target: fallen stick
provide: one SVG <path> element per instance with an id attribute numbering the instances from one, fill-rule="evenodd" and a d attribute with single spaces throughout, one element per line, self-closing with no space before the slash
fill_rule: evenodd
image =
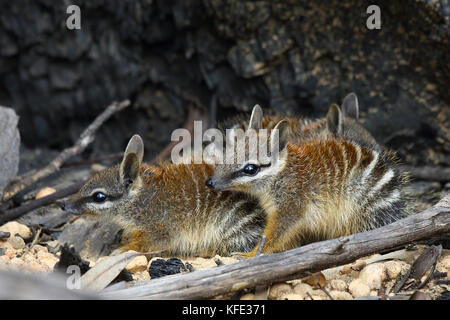
<path id="1" fill-rule="evenodd" d="M 401 170 L 409 173 L 412 177 L 417 179 L 424 180 L 444 182 L 450 181 L 450 167 L 426 166 L 419 167 L 403 165 L 399 167 Z"/>
<path id="2" fill-rule="evenodd" d="M 4 213 L 0 215 L 0 225 L 1 225 L 7 222 L 18 218 L 34 209 L 54 203 L 57 200 L 65 197 L 75 193 L 84 185 L 85 181 L 81 181 L 61 190 L 44 197 L 31 201 L 16 208 L 5 211 Z"/>
<path id="3" fill-rule="evenodd" d="M 348 263 L 365 256 L 390 248 L 395 247 L 426 238 L 450 232 L 450 192 L 434 206 L 424 211 L 393 223 L 370 231 L 342 237 L 336 239 L 313 243 L 299 248 L 280 253 L 259 256 L 232 264 L 195 272 L 179 274 L 139 283 L 134 287 L 100 294 L 101 298 L 112 299 L 193 299 L 210 298 L 218 295 L 231 293 L 246 288 L 252 288 L 259 285 L 268 285 L 275 282 L 297 279 L 305 276 L 309 273 Z"/>
<path id="4" fill-rule="evenodd" d="M 94 134 L 101 125 L 115 113 L 129 106 L 131 101 L 126 100 L 119 103 L 115 102 L 108 106 L 83 132 L 73 146 L 64 150 L 60 153 L 45 167 L 30 174 L 26 174 L 16 179 L 6 188 L 3 196 L 3 200 L 6 201 L 10 199 L 20 191 L 45 177 L 46 177 L 55 172 L 60 168 L 65 161 L 71 157 L 84 151 L 87 146 L 94 140 Z"/>

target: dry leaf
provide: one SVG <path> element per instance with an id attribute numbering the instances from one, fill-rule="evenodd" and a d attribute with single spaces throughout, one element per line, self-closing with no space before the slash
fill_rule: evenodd
<path id="1" fill-rule="evenodd" d="M 314 287 L 318 286 L 319 287 L 324 287 L 326 284 L 326 278 L 322 272 L 317 272 L 303 279 L 302 282 L 306 283 Z"/>
<path id="2" fill-rule="evenodd" d="M 105 258 L 84 274 L 81 278 L 81 288 L 86 290 L 97 291 L 102 290 L 108 286 L 127 265 L 133 259 L 138 256 L 143 255 L 143 253 L 139 253 L 132 251 L 127 252 Z"/>

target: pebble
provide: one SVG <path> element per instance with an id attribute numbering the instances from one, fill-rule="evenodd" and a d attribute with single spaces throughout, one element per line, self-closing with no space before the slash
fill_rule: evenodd
<path id="1" fill-rule="evenodd" d="M 55 265 L 59 260 L 57 257 L 50 253 L 43 251 L 39 251 L 37 254 L 38 261 L 43 265 L 44 265 L 49 268 L 47 269 L 53 270 L 53 269 Z"/>
<path id="2" fill-rule="evenodd" d="M 17 250 L 22 249 L 25 247 L 25 243 L 23 239 L 21 237 L 15 236 L 13 236 L 9 238 L 7 242 L 9 242 L 12 246 L 13 248 Z"/>
<path id="3" fill-rule="evenodd" d="M 126 269 L 132 273 L 136 273 L 142 271 L 146 271 L 147 269 L 148 261 L 146 257 L 144 256 L 136 256 L 126 267 Z"/>
<path id="4" fill-rule="evenodd" d="M 24 239 L 30 237 L 32 233 L 30 228 L 29 228 L 25 225 L 19 223 L 15 221 L 12 221 L 0 226 L 0 231 L 6 232 L 10 232 L 11 236 L 15 236 L 17 234 Z"/>
<path id="5" fill-rule="evenodd" d="M 37 244 L 33 246 L 32 249 L 33 252 L 37 253 L 42 251 L 43 252 L 48 252 L 48 251 L 47 247 L 39 245 L 38 246 Z"/>
<path id="6" fill-rule="evenodd" d="M 330 281 L 330 287 L 335 290 L 340 291 L 346 291 L 348 287 L 346 282 L 342 280 L 336 279 L 334 279 Z"/>
<path id="7" fill-rule="evenodd" d="M 150 280 L 150 275 L 148 271 L 144 270 L 145 271 L 139 271 L 132 274 L 132 276 L 133 280 L 138 281 Z"/>
<path id="8" fill-rule="evenodd" d="M 304 298 L 308 297 L 307 293 L 311 294 L 312 295 L 314 291 L 312 287 L 309 285 L 305 283 L 299 283 L 295 285 L 293 289 L 294 293 L 303 296 Z"/>
<path id="9" fill-rule="evenodd" d="M 450 273 L 450 255 L 446 255 L 448 256 L 443 257 L 440 262 L 442 265 L 446 270 L 446 272 Z"/>
<path id="10" fill-rule="evenodd" d="M 349 290 L 353 297 L 358 298 L 356 297 L 361 297 L 368 296 L 370 293 L 370 289 L 368 285 L 367 285 L 359 279 L 354 279 L 349 285 Z"/>
<path id="11" fill-rule="evenodd" d="M 292 293 L 292 288 L 289 284 L 285 283 L 278 283 L 276 284 L 271 286 L 269 292 L 268 298 L 271 299 L 279 299 L 282 295 Z"/>
<path id="12" fill-rule="evenodd" d="M 360 272 L 359 279 L 364 283 L 371 289 L 377 289 L 381 288 L 382 283 L 386 278 L 386 269 L 383 263 L 374 263 L 374 264 L 370 264 L 368 265 Z"/>
<path id="13" fill-rule="evenodd" d="M 254 300 L 254 294 L 252 293 L 247 293 L 243 295 L 240 298 L 240 300 Z"/>
<path id="14" fill-rule="evenodd" d="M 347 292 L 343 291 L 333 290 L 329 292 L 333 299 L 336 300 L 352 300 L 353 298 L 351 294 Z"/>
<path id="15" fill-rule="evenodd" d="M 393 261 L 388 261 L 384 263 L 386 270 L 386 274 L 388 278 L 388 279 L 392 280 L 397 279 L 397 278 L 402 272 L 402 271 L 407 265 L 405 262 L 401 261 L 391 260 Z"/>

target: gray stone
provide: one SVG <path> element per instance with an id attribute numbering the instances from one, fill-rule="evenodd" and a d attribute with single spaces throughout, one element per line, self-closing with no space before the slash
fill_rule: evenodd
<path id="1" fill-rule="evenodd" d="M 0 106 L 0 179 L 0 195 L 2 195 L 3 191 L 9 180 L 10 180 L 16 176 L 18 171 L 19 161 L 20 135 L 17 127 L 19 118 L 14 110 L 12 109 Z"/>

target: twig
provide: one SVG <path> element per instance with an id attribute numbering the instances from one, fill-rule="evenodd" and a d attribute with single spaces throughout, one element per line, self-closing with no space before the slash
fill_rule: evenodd
<path id="1" fill-rule="evenodd" d="M 87 165 L 97 163 L 103 161 L 110 160 L 114 160 L 119 159 L 123 157 L 123 152 L 119 152 L 121 153 L 115 153 L 107 156 L 89 160 L 78 161 L 68 162 L 64 162 L 61 167 L 62 168 L 70 167 L 74 166 Z"/>
<path id="2" fill-rule="evenodd" d="M 9 185 L 4 193 L 3 199 L 6 201 L 25 188 L 57 171 L 67 159 L 84 151 L 87 146 L 94 140 L 94 134 L 101 125 L 115 113 L 129 106 L 131 101 L 126 100 L 119 103 L 115 102 L 106 108 L 83 132 L 75 144 L 71 147 L 64 150 L 45 167 L 35 172 L 26 174 L 16 179 L 13 183 Z"/>
<path id="3" fill-rule="evenodd" d="M 279 253 L 262 255 L 232 264 L 195 272 L 176 275 L 170 277 L 152 280 L 148 282 L 141 282 L 139 286 L 117 291 L 113 293 L 104 293 L 101 297 L 117 299 L 193 299 L 206 298 L 267 284 L 301 278 L 308 272 L 314 272 L 354 261 L 359 258 L 390 248 L 433 236 L 450 232 L 450 192 L 438 203 L 425 211 L 412 215 L 388 225 L 369 231 L 335 239 L 313 243 L 288 251 Z M 335 254 L 331 254 L 337 247 L 341 248 Z M 349 239 L 342 245 L 344 239 Z"/>
<path id="4" fill-rule="evenodd" d="M 266 237 L 264 234 L 261 238 L 259 246 L 257 250 L 256 255 L 257 256 L 261 255 L 262 251 L 266 241 Z"/>
<path id="5" fill-rule="evenodd" d="M 419 167 L 410 166 L 406 165 L 403 165 L 399 167 L 401 170 L 409 173 L 413 177 L 417 179 L 433 181 L 445 182 L 450 181 L 450 167 L 425 166 Z"/>
<path id="6" fill-rule="evenodd" d="M 322 286 L 319 284 L 319 286 L 318 286 L 320 290 L 322 290 L 331 300 L 335 300 L 333 298 L 326 289 L 326 288 Z"/>
<path id="7" fill-rule="evenodd" d="M 54 203 L 57 200 L 65 197 L 75 193 L 82 187 L 85 181 L 81 181 L 61 190 L 49 195 L 29 202 L 16 208 L 5 211 L 4 213 L 0 215 L 0 225 L 12 220 L 16 219 L 34 209 Z"/>

